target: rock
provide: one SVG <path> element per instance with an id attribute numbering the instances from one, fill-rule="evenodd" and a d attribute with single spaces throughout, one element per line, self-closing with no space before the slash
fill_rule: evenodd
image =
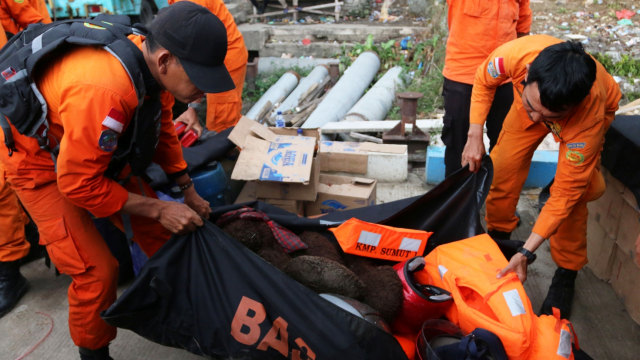
<path id="1" fill-rule="evenodd" d="M 292 259 L 284 268 L 285 273 L 297 281 L 318 293 L 331 293 L 345 296 L 356 299 L 362 298 L 365 286 L 363 282 L 350 270 L 343 265 L 330 259 L 314 256 L 308 256 L 304 255 Z"/>

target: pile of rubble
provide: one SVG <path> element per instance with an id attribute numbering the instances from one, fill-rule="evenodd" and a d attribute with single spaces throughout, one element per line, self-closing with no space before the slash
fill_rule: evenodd
<path id="1" fill-rule="evenodd" d="M 609 55 L 615 63 L 626 55 L 633 59 L 640 60 L 640 6 L 636 5 L 634 1 L 620 1 L 614 2 L 603 0 L 572 1 L 568 0 L 531 0 L 531 6 L 533 13 L 532 33 L 547 34 L 563 39 L 580 41 L 588 52 Z M 640 93 L 640 76 L 614 76 L 619 84 L 623 93 Z"/>

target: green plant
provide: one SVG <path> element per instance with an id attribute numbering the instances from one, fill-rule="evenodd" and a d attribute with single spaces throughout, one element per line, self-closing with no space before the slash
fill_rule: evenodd
<path id="1" fill-rule="evenodd" d="M 635 59 L 627 54 L 621 55 L 620 61 L 614 62 L 612 57 L 606 54 L 596 53 L 594 56 L 605 68 L 611 75 L 623 76 L 628 77 L 640 77 L 640 59 Z"/>
<path id="2" fill-rule="evenodd" d="M 443 79 L 441 72 L 444 61 L 445 39 L 441 34 L 435 34 L 430 38 L 410 37 L 402 39 L 394 39 L 375 44 L 373 36 L 369 35 L 363 43 L 355 45 L 349 48 L 345 45 L 342 46 L 342 52 L 339 56 L 341 73 L 347 69 L 360 54 L 366 51 L 374 51 L 378 56 L 381 63 L 379 72 L 374 80 L 375 82 L 389 69 L 395 66 L 399 66 L 403 68 L 402 76 L 404 77 L 406 86 L 401 89 L 397 89 L 396 92 L 409 91 L 419 92 L 423 94 L 422 98 L 418 100 L 417 111 L 417 117 L 425 117 L 442 106 L 441 89 Z M 401 117 L 398 106 L 393 106 L 387 115 L 388 119 L 397 119 Z"/>
<path id="3" fill-rule="evenodd" d="M 612 57 L 606 54 L 597 53 L 593 55 L 605 68 L 611 75 L 625 77 L 633 79 L 634 78 L 640 78 L 640 59 L 635 59 L 626 54 L 621 55 L 620 60 L 615 63 Z M 640 92 L 628 92 L 623 94 L 622 103 L 630 102 L 636 99 L 640 98 Z"/>

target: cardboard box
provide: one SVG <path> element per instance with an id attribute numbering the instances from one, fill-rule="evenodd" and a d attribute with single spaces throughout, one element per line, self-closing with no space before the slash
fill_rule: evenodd
<path id="1" fill-rule="evenodd" d="M 242 138 L 244 142 L 241 151 L 232 173 L 231 178 L 235 180 L 253 180 L 272 181 L 288 183 L 299 183 L 308 184 L 310 180 L 312 162 L 316 139 L 312 137 L 278 135 L 261 125 L 252 121 L 254 124 L 249 128 L 244 124 L 238 128 L 238 132 L 245 132 L 248 128 L 249 133 L 242 136 L 234 136 L 234 143 L 240 144 Z M 232 134 L 237 130 L 233 129 Z"/>
<path id="2" fill-rule="evenodd" d="M 587 203 L 589 214 L 601 225 L 608 235 L 615 237 L 617 234 L 620 217 L 620 209 L 622 208 L 623 202 L 620 192 L 615 185 L 608 184 L 604 193 L 601 197 L 593 201 Z"/>
<path id="3" fill-rule="evenodd" d="M 610 279 L 616 252 L 616 239 L 608 235 L 604 229 L 595 219 L 592 215 L 590 215 L 587 224 L 587 252 L 589 261 L 587 265 L 598 278 L 607 281 Z"/>
<path id="4" fill-rule="evenodd" d="M 640 212 L 631 206 L 625 201 L 620 208 L 618 229 L 616 237 L 616 242 L 621 250 L 632 256 L 635 254 L 636 248 L 636 241 L 640 233 Z"/>
<path id="5" fill-rule="evenodd" d="M 286 127 L 282 128 L 274 127 L 269 127 L 269 130 L 278 135 L 294 136 L 298 136 L 298 128 Z M 320 129 L 302 129 L 302 136 L 316 138 L 316 145 L 320 144 L 321 138 Z"/>
<path id="6" fill-rule="evenodd" d="M 256 195 L 258 198 L 290 200 L 316 201 L 320 174 L 320 168 L 319 159 L 314 158 L 312 164 L 311 176 L 308 184 L 292 183 L 284 183 L 268 181 L 256 181 Z"/>
<path id="7" fill-rule="evenodd" d="M 373 205 L 375 204 L 376 196 L 376 187 L 377 181 L 373 179 L 322 174 L 320 174 L 320 181 L 318 187 L 318 196 L 315 202 L 307 202 L 305 206 L 305 214 L 309 216 Z"/>
<path id="8" fill-rule="evenodd" d="M 269 204 L 273 205 L 291 213 L 295 214 L 299 216 L 304 216 L 304 202 L 299 200 L 294 200 L 272 199 L 259 199 Z"/>
<path id="9" fill-rule="evenodd" d="M 367 174 L 370 154 L 376 154 L 407 155 L 407 145 L 383 144 L 377 144 L 369 142 L 350 142 L 328 141 L 321 141 L 318 152 L 318 156 L 322 162 L 321 172 L 344 172 L 358 174 Z M 402 166 L 406 167 L 406 162 Z"/>
<path id="10" fill-rule="evenodd" d="M 297 132 L 297 128 L 285 128 L 267 127 L 251 119 L 241 115 L 240 119 L 227 138 L 240 148 L 243 149 L 247 140 L 266 134 L 266 132 L 262 129 L 268 129 L 270 133 L 277 136 L 278 135 L 287 137 L 292 136 L 298 136 Z M 319 129 L 303 129 L 303 137 L 314 138 L 316 145 L 319 143 L 321 137 Z"/>
<path id="11" fill-rule="evenodd" d="M 616 260 L 613 268 L 611 282 L 613 288 L 617 295 L 621 297 L 629 314 L 636 322 L 640 324 L 640 286 L 637 285 L 640 283 L 640 267 L 637 266 L 633 258 L 626 252 L 618 247 L 616 254 Z"/>
<path id="12" fill-rule="evenodd" d="M 257 181 L 247 181 L 238 195 L 234 203 L 235 204 L 250 202 L 257 200 L 256 190 L 257 186 Z"/>

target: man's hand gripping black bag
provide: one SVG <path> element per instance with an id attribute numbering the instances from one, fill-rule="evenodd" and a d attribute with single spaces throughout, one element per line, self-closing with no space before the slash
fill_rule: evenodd
<path id="1" fill-rule="evenodd" d="M 217 358 L 278 359 L 387 359 L 392 360 L 407 359 L 400 346 L 391 335 L 374 325 L 334 305 L 270 265 L 214 225 L 209 223 L 192 234 L 173 238 L 150 259 L 132 285 L 102 316 L 111 325 L 132 330 L 142 336 L 158 343 Z M 492 171 L 490 159 L 486 156 L 481 170 L 473 175 L 463 168 L 423 196 L 342 212 L 331 213 L 320 219 L 302 218 L 261 202 L 227 206 L 214 209 L 213 219 L 230 210 L 247 205 L 264 212 L 274 221 L 294 231 L 314 230 L 321 231 L 354 217 L 370 222 L 433 231 L 435 242 L 431 246 L 471 237 L 483 231 L 480 223 L 479 212 L 489 187 Z"/>

